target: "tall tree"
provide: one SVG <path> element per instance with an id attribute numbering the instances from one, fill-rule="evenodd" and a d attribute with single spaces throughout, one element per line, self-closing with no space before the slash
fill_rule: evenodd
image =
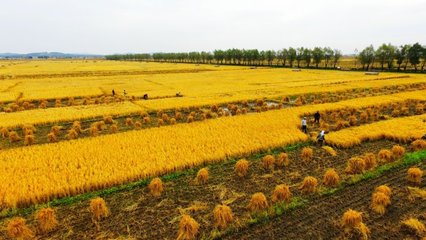
<path id="1" fill-rule="evenodd" d="M 359 60 L 363 66 L 363 69 L 368 70 L 369 70 L 371 64 L 372 65 L 374 63 L 375 55 L 374 47 L 371 45 L 361 51 L 358 56 Z"/>
<path id="2" fill-rule="evenodd" d="M 267 61 L 269 66 L 272 66 L 273 61 L 276 57 L 276 55 L 275 51 L 271 50 L 267 50 L 265 53 L 265 57 Z"/>
<path id="3" fill-rule="evenodd" d="M 316 66 L 317 69 L 318 67 L 318 66 L 324 58 L 324 54 L 325 56 L 323 49 L 319 47 L 315 47 L 312 51 L 312 55 L 313 61 Z"/>
<path id="4" fill-rule="evenodd" d="M 415 43 L 408 51 L 408 57 L 410 64 L 414 66 L 415 71 L 417 71 L 417 66 L 420 62 L 420 57 L 422 53 L 422 47 L 419 43 Z"/>
<path id="5" fill-rule="evenodd" d="M 376 51 L 376 57 L 379 62 L 381 66 L 381 69 L 384 70 L 384 65 L 387 64 L 389 70 L 391 68 L 393 63 L 395 52 L 395 47 L 390 44 L 385 44 L 383 43 Z"/>
<path id="6" fill-rule="evenodd" d="M 337 49 L 334 49 L 333 56 L 333 68 L 336 68 L 336 66 L 339 61 L 343 55 L 341 51 Z"/>
<path id="7" fill-rule="evenodd" d="M 225 54 L 223 50 L 214 50 L 213 54 L 214 56 L 215 61 L 219 64 L 222 64 L 225 57 Z"/>
<path id="8" fill-rule="evenodd" d="M 331 57 L 332 59 L 334 53 L 332 49 L 329 47 L 325 47 L 323 50 L 324 54 L 325 66 L 326 69 L 328 65 L 331 60 Z"/>
<path id="9" fill-rule="evenodd" d="M 298 48 L 297 47 L 296 53 L 296 57 L 297 67 L 300 68 L 300 63 L 303 59 L 304 48 L 302 47 Z"/>
<path id="10" fill-rule="evenodd" d="M 293 67 L 293 64 L 296 59 L 297 55 L 297 53 L 296 49 L 295 49 L 291 47 L 288 50 L 288 58 L 290 66 L 291 67 Z"/>
<path id="11" fill-rule="evenodd" d="M 310 65 L 312 58 L 312 54 L 310 49 L 306 48 L 303 51 L 303 60 L 304 60 L 306 64 L 306 68 L 307 66 L 309 69 Z"/>
<path id="12" fill-rule="evenodd" d="M 421 54 L 422 62 L 421 71 L 425 71 L 424 70 L 426 63 L 426 46 L 424 46 L 423 45 Z"/>

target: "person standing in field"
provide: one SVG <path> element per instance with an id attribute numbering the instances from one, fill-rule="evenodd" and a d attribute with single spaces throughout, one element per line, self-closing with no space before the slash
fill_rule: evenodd
<path id="1" fill-rule="evenodd" d="M 302 120 L 301 124 L 302 126 L 302 131 L 307 134 L 307 121 L 305 116 Z"/>
<path id="2" fill-rule="evenodd" d="M 321 130 L 317 137 L 317 141 L 319 145 L 320 144 L 322 146 L 325 140 L 325 131 L 323 130 Z"/>
<path id="3" fill-rule="evenodd" d="M 126 97 L 127 93 L 126 94 L 126 90 L 123 90 L 123 96 Z"/>
<path id="4" fill-rule="evenodd" d="M 318 123 L 319 125 L 320 118 L 320 114 L 318 110 L 314 115 L 314 123 Z"/>
<path id="5" fill-rule="evenodd" d="M 113 98 L 115 95 L 115 91 L 116 90 L 112 89 L 112 94 Z"/>

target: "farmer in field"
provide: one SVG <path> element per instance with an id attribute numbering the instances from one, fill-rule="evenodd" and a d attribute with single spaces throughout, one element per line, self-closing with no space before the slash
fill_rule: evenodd
<path id="1" fill-rule="evenodd" d="M 126 97 L 127 93 L 125 89 L 123 92 L 123 96 Z"/>
<path id="2" fill-rule="evenodd" d="M 317 137 L 317 143 L 321 145 L 321 147 L 324 143 L 325 139 L 325 131 L 323 130 L 321 130 Z"/>
<path id="3" fill-rule="evenodd" d="M 424 134 L 421 139 L 426 140 L 426 134 Z"/>
<path id="4" fill-rule="evenodd" d="M 115 91 L 116 90 L 112 89 L 112 94 L 113 98 L 115 95 Z"/>
<path id="5" fill-rule="evenodd" d="M 307 134 L 307 121 L 305 116 L 302 120 L 301 124 L 302 126 L 302 131 Z"/>
<path id="6" fill-rule="evenodd" d="M 320 114 L 318 110 L 314 115 L 314 123 L 318 123 L 319 125 L 320 118 Z"/>

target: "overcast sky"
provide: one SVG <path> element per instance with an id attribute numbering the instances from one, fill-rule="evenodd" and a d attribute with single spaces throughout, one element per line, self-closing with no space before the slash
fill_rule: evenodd
<path id="1" fill-rule="evenodd" d="M 390 42 L 397 45 L 418 42 L 426 45 L 426 0 L 261 0 L 37 0 L 0 0 L 0 52 L 13 52 L 22 53 L 44 51 L 56 51 L 74 53 L 93 53 L 102 54 L 138 52 L 194 51 L 234 48 L 280 49 L 291 46 L 295 47 L 304 46 L 308 47 L 327 46 L 340 49 L 345 53 L 353 53 L 355 48 L 359 50 L 370 44 L 377 45 Z"/>

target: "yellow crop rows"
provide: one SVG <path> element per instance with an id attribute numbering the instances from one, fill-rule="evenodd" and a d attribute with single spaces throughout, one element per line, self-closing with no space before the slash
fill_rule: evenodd
<path id="1" fill-rule="evenodd" d="M 361 144 L 364 141 L 369 141 L 381 139 L 388 139 L 403 142 L 407 142 L 415 139 L 419 139 L 426 131 L 426 114 L 423 115 L 394 119 L 377 122 L 371 124 L 345 129 L 328 134 L 327 139 L 327 143 L 339 147 L 350 147 Z"/>
<path id="2" fill-rule="evenodd" d="M 304 70 L 300 72 L 293 72 L 289 69 L 270 69 L 266 68 L 250 69 L 246 67 L 238 67 L 224 66 L 216 67 L 209 65 L 145 63 L 135 62 L 128 63 L 101 61 L 83 63 L 79 61 L 72 62 L 66 61 L 32 61 L 0 68 L 0 76 L 7 77 L 0 82 L 0 101 L 14 101 L 22 92 L 23 100 L 61 98 L 110 94 L 113 88 L 121 95 L 125 89 L 129 95 L 141 96 L 146 93 L 151 97 L 172 96 L 179 92 L 183 94 L 184 98 L 143 101 L 139 104 L 151 109 L 169 108 L 192 105 L 207 104 L 240 100 L 314 92 L 333 91 L 362 87 L 374 87 L 421 82 L 425 82 L 426 78 L 422 75 L 406 74 L 382 73 L 378 76 L 368 76 L 361 72 Z M 79 73 L 88 73 L 84 76 L 74 75 Z M 117 75 L 108 75 L 112 73 Z M 15 78 L 20 76 L 24 78 Z"/>
<path id="3" fill-rule="evenodd" d="M 232 118 L 224 118 L 208 121 L 135 131 L 80 140 L 6 150 L 0 155 L 0 203 L 7 206 L 25 205 L 32 203 L 43 202 L 54 197 L 63 197 L 143 178 L 198 165 L 206 162 L 219 161 L 231 156 L 243 155 L 256 152 L 260 150 L 303 141 L 307 139 L 306 135 L 298 130 L 297 125 L 299 121 L 297 117 L 289 118 L 286 111 L 271 112 L 260 114 L 248 115 Z"/>
<path id="4" fill-rule="evenodd" d="M 181 124 L 54 143 L 0 150 L 0 208 L 22 206 L 43 202 L 56 198 L 73 195 L 179 170 L 232 157 L 243 156 L 272 148 L 308 140 L 307 136 L 300 131 L 300 117 L 319 111 L 366 107 L 413 99 L 426 101 L 426 90 L 369 97 L 365 97 L 332 103 L 310 105 L 232 117 L 225 117 L 187 124 Z M 27 124 L 39 124 L 70 121 L 107 115 L 119 115 L 155 109 L 165 109 L 223 103 L 234 101 L 320 92 L 330 92 L 359 88 L 373 88 L 426 82 L 424 75 L 403 75 L 391 73 L 382 73 L 378 76 L 367 76 L 360 72 L 302 70 L 302 72 L 293 72 L 289 69 L 279 69 L 235 67 L 182 64 L 165 64 L 153 63 L 92 61 L 0 61 L 0 101 L 13 101 L 22 93 L 24 99 L 60 98 L 108 94 L 114 88 L 120 95 L 125 88 L 129 95 L 171 96 L 180 91 L 185 97 L 131 102 L 28 110 L 19 112 L 0 113 L 0 127 L 11 127 Z M 426 130 L 425 115 L 394 119 L 342 130 L 327 135 L 326 140 L 336 146 L 348 147 L 366 140 L 384 138 L 405 140 L 417 137 Z"/>
<path id="5" fill-rule="evenodd" d="M 394 96 L 380 96 L 349 100 L 336 103 L 318 104 L 261 113 L 209 120 L 190 124 L 183 124 L 91 138 L 6 150 L 0 156 L 0 200 L 5 206 L 27 205 L 32 203 L 43 202 L 56 197 L 68 196 L 114 185 L 146 177 L 165 173 L 209 162 L 222 160 L 228 157 L 245 155 L 270 148 L 303 141 L 308 138 L 299 129 L 299 115 L 310 114 L 318 110 L 329 110 L 350 107 L 357 108 L 411 98 L 404 93 L 404 98 L 395 93 Z M 330 134 L 326 141 L 338 141 L 334 134 Z M 407 130 L 402 127 L 395 134 Z M 413 96 L 419 95 L 413 91 Z"/>
<path id="6" fill-rule="evenodd" d="M 95 105 L 79 106 L 30 110 L 26 111 L 9 113 L 0 113 L 0 127 L 13 127 L 25 124 L 40 125 L 38 124 L 50 123 L 79 120 L 84 118 L 88 118 L 107 115 L 119 115 L 131 113 L 138 113 L 142 111 L 146 111 L 146 109 L 136 104 L 129 102 L 122 102 L 120 103 Z M 396 101 L 401 101 L 411 99 L 426 100 L 426 90 L 416 91 L 399 93 L 387 95 L 361 98 L 348 100 L 339 102 L 304 106 L 293 109 L 298 112 L 294 115 L 308 114 L 315 111 L 330 110 L 337 108 L 351 107 L 356 108 L 368 106 L 376 104 L 384 104 Z"/>
<path id="7" fill-rule="evenodd" d="M 33 125 L 79 120 L 93 117 L 102 116 L 105 114 L 112 115 L 117 115 L 131 113 L 136 113 L 141 111 L 141 107 L 130 102 L 120 102 L 116 103 L 95 105 L 86 105 L 66 107 L 57 108 L 39 109 L 10 113 L 0 113 L 0 126 L 7 127 L 12 127 L 30 124 Z"/>

